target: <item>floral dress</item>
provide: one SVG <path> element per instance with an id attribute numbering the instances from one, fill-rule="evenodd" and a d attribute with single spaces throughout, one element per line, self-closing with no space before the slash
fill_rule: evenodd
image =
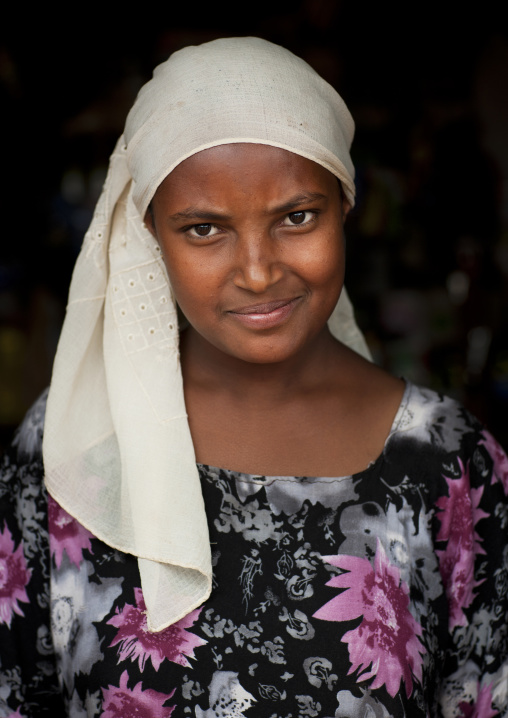
<path id="1" fill-rule="evenodd" d="M 456 402 L 409 383 L 382 455 L 360 474 L 338 478 L 256 476 L 199 465 L 208 520 L 214 567 L 214 587 L 209 601 L 161 633 L 148 633 L 136 557 L 115 551 L 97 539 L 46 494 L 42 479 L 41 441 L 45 404 L 44 395 L 28 414 L 0 470 L 0 717 L 207 718 L 381 718 L 438 716 L 472 718 L 508 715 L 508 459 L 490 434 Z"/>

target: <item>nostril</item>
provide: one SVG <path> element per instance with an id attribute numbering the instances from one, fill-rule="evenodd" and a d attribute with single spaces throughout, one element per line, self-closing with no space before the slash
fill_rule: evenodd
<path id="1" fill-rule="evenodd" d="M 281 275 L 281 271 L 273 239 L 264 233 L 250 233 L 239 237 L 235 247 L 236 251 L 235 264 L 235 284 L 243 288 L 256 293 L 261 293 L 279 280 Z"/>
<path id="2" fill-rule="evenodd" d="M 238 268 L 235 277 L 235 283 L 241 287 L 259 293 L 264 291 L 271 286 L 279 281 L 282 275 L 282 271 L 277 264 L 258 262 L 256 263 L 249 263 Z"/>

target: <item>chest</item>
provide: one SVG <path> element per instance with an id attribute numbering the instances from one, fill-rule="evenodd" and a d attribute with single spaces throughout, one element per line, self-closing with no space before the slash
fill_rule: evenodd
<path id="1" fill-rule="evenodd" d="M 210 600 L 174 626 L 158 634 L 147 633 L 143 598 L 135 558 L 114 551 L 75 528 L 73 542 L 68 541 L 59 568 L 53 567 L 51 595 L 53 632 L 61 680 L 66 691 L 90 718 L 121 704 L 140 710 L 149 698 L 155 716 L 276 716 L 340 715 L 339 708 L 351 705 L 358 715 L 369 715 L 367 707 L 393 715 L 424 715 L 419 707 L 430 703 L 447 630 L 439 618 L 443 594 L 429 524 L 420 516 L 416 535 L 414 511 L 406 505 L 404 510 L 367 497 L 366 488 L 348 479 L 273 479 L 201 468 L 202 486 L 208 515 L 215 583 Z"/>
<path id="2" fill-rule="evenodd" d="M 216 407 L 212 404 L 190 405 L 189 420 L 197 461 L 206 465 L 231 467 L 240 471 L 270 475 L 345 476 L 361 472 L 381 454 L 393 420 L 392 414 L 380 419 L 370 416 L 368 421 L 355 410 L 338 410 L 332 401 L 298 402 L 288 406 L 273 405 L 254 410 L 236 405 Z"/>

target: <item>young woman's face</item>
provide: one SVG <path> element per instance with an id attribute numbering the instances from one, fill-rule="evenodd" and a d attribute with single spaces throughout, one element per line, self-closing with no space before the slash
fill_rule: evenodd
<path id="1" fill-rule="evenodd" d="M 197 153 L 179 164 L 158 188 L 146 218 L 147 224 L 159 242 L 176 299 L 190 324 L 207 343 L 227 354 L 249 362 L 264 363 L 284 361 L 310 345 L 324 328 L 340 294 L 344 273 L 343 221 L 348 210 L 347 202 L 342 199 L 339 183 L 333 175 L 318 164 L 285 150 L 268 146 L 242 143 L 219 146 Z"/>

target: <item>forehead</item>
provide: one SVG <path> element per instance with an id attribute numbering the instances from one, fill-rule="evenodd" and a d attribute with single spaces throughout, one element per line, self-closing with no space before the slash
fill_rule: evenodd
<path id="1" fill-rule="evenodd" d="M 190 192 L 204 198 L 208 198 L 226 193 L 238 195 L 250 195 L 254 193 L 265 200 L 269 200 L 272 194 L 274 200 L 281 194 L 298 192 L 337 191 L 339 184 L 337 178 L 325 168 L 313 161 L 284 149 L 267 145 L 251 143 L 232 143 L 218 146 L 201 151 L 184 160 L 166 177 L 155 193 L 154 200 L 176 198 Z"/>

